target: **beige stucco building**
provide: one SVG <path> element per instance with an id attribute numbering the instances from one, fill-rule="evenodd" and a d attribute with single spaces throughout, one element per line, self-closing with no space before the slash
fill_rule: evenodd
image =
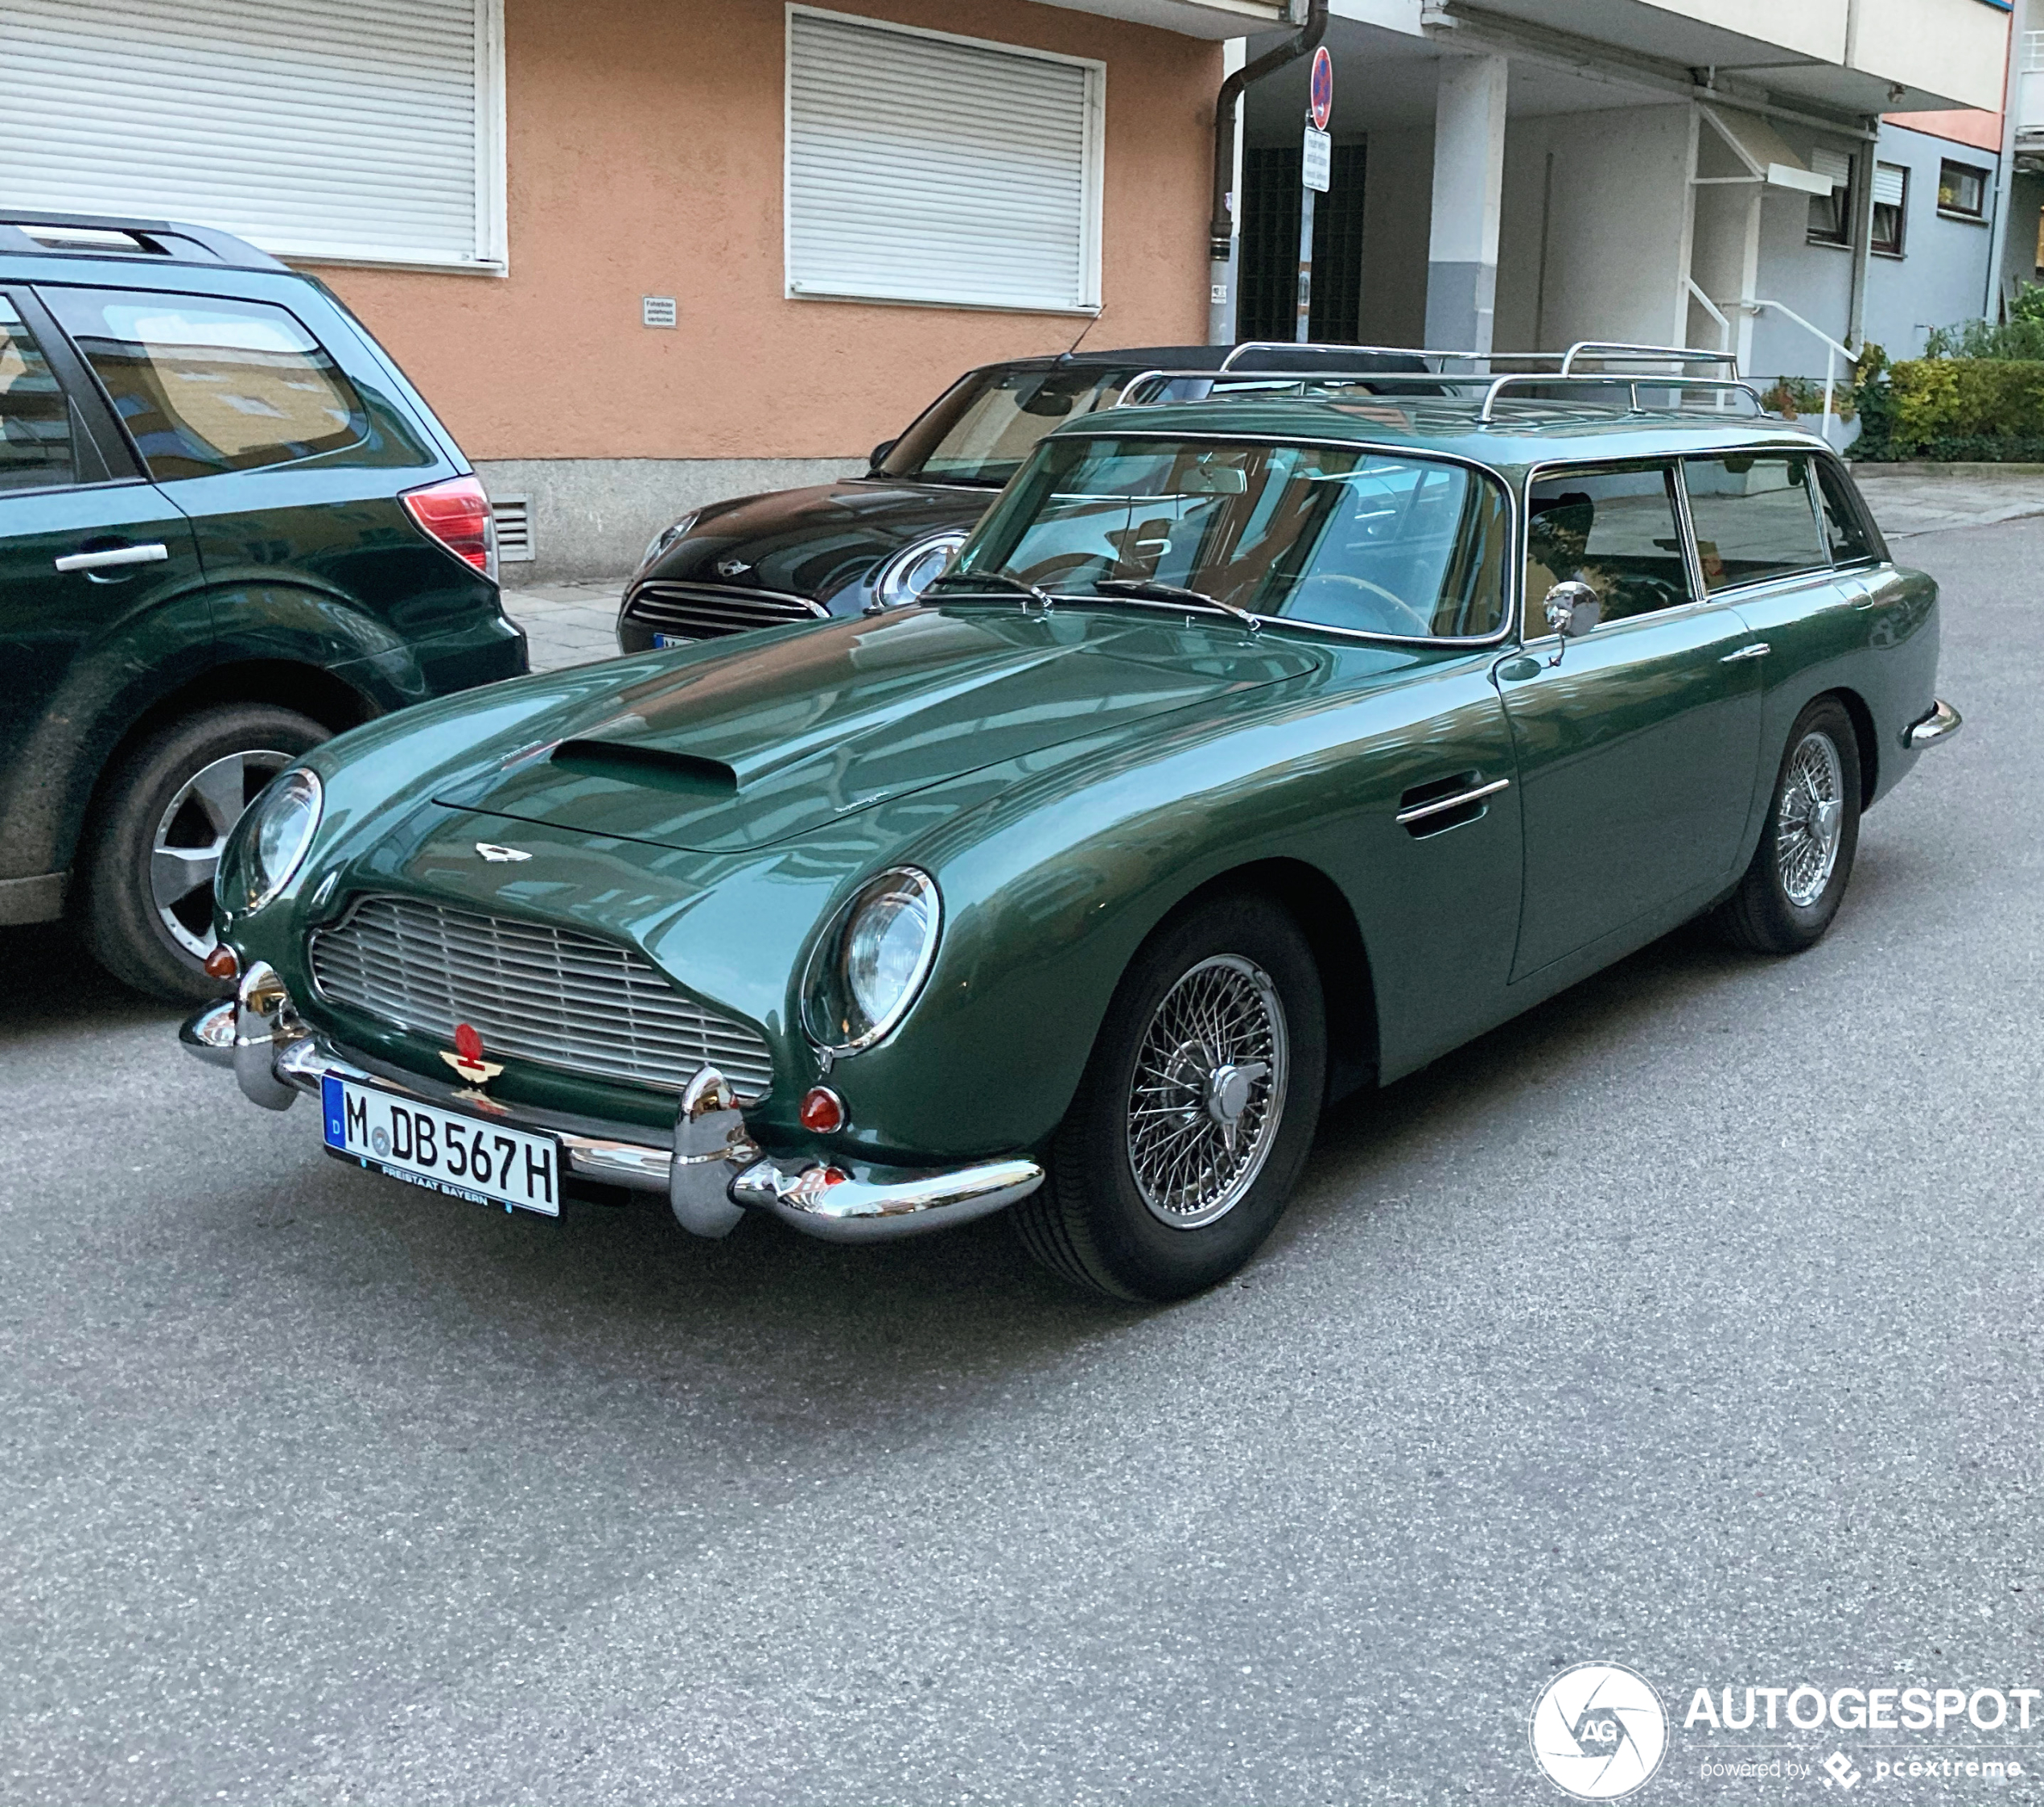
<path id="1" fill-rule="evenodd" d="M 1224 76 L 1303 23 L 1311 0 L 298 0 L 229 10 L 199 0 L 14 0 L 0 19 L 0 197 L 15 204 L 205 221 L 319 270 L 395 353 L 480 464 L 538 571 L 617 569 L 656 526 L 703 499 L 846 470 L 970 364 L 1066 346 L 1195 342 L 1295 311 L 1302 63 L 1251 89 L 1237 140 L 1218 146 L 1243 237 L 1219 284 L 1208 259 L 1217 93 Z M 1851 340 L 1908 259 L 1878 245 L 1898 179 L 1938 199 L 1923 230 L 1993 231 L 2003 188 L 2000 157 L 1965 151 L 1969 216 L 1946 208 L 1939 155 L 1898 178 L 1881 114 L 2001 107 L 2011 14 L 1992 0 L 1329 0 L 1337 163 L 1315 286 L 1316 327 L 1329 337 L 1506 349 L 1605 336 L 1730 342 L 1765 370 L 1822 365 L 1820 336 Z"/>

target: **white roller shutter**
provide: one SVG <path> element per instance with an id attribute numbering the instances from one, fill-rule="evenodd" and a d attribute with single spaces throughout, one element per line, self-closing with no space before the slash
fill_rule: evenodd
<path id="1" fill-rule="evenodd" d="M 851 297 L 1028 310 L 1084 311 L 1098 308 L 1103 65 L 792 6 L 788 12 L 787 275 L 790 295 Z"/>
<path id="2" fill-rule="evenodd" d="M 0 196 L 17 207 L 181 219 L 227 229 L 283 256 L 486 269 L 502 265 L 499 0 L 263 0 L 261 5 L 207 0 L 0 0 Z"/>
<path id="3" fill-rule="evenodd" d="M 1900 207 L 1905 203 L 1907 172 L 1905 167 L 1884 163 L 1877 164 L 1873 198 L 1877 205 Z"/>

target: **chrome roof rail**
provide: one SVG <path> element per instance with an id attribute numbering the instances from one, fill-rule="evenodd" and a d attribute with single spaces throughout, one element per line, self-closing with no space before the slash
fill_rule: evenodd
<path id="1" fill-rule="evenodd" d="M 1571 388 L 1601 386 L 1627 390 L 1630 412 L 1646 412 L 1638 400 L 1641 388 L 1653 388 L 1706 390 L 1726 396 L 1743 395 L 1752 403 L 1752 418 L 1765 418 L 1766 410 L 1758 391 L 1749 382 L 1733 378 L 1692 378 L 1675 376 L 1599 374 L 1572 376 L 1550 372 L 1500 376 L 1490 382 L 1477 419 L 1481 424 L 1495 423 L 1496 404 L 1506 391 L 1515 387 L 1553 387 L 1564 383 Z"/>
<path id="2" fill-rule="evenodd" d="M 1560 375 L 1572 376 L 1578 357 L 1592 357 L 1601 361 L 1705 363 L 1728 367 L 1732 381 L 1739 377 L 1737 356 L 1727 351 L 1709 351 L 1697 348 L 1658 346 L 1618 342 L 1586 340 L 1572 344 L 1561 359 Z"/>

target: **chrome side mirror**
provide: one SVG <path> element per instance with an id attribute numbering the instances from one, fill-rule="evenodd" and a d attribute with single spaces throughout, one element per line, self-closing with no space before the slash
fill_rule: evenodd
<path id="1" fill-rule="evenodd" d="M 1562 643 L 1549 665 L 1560 665 L 1568 640 L 1580 635 L 1597 624 L 1601 614 L 1601 600 L 1591 585 L 1576 579 L 1558 583 L 1547 592 L 1543 604 L 1546 624 L 1559 636 Z"/>

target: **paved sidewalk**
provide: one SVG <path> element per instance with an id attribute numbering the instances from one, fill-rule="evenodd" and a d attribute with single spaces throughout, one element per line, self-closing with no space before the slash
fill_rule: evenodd
<path id="1" fill-rule="evenodd" d="M 618 656 L 615 622 L 626 580 L 621 577 L 525 588 L 504 588 L 501 598 L 506 614 L 526 631 L 530 643 L 531 667 L 535 672 L 558 670 Z"/>
<path id="2" fill-rule="evenodd" d="M 1885 464 L 1855 464 L 1853 472 L 1885 534 L 1892 540 L 1965 526 L 1983 526 L 2044 513 L 2044 466 Z"/>

